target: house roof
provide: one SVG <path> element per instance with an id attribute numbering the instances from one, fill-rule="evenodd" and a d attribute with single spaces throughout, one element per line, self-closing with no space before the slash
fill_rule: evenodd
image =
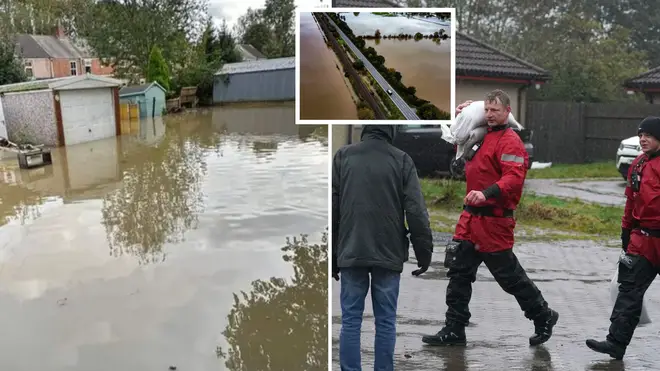
<path id="1" fill-rule="evenodd" d="M 154 81 L 150 83 L 139 85 L 124 86 L 119 92 L 119 97 L 124 97 L 143 94 L 153 86 L 156 86 L 164 92 L 167 92 L 161 85 Z"/>
<path id="2" fill-rule="evenodd" d="M 532 81 L 546 81 L 550 79 L 550 73 L 546 70 L 505 52 L 490 46 L 464 33 L 456 31 L 456 77 L 477 77 L 509 79 Z M 333 7 L 347 7 L 373 8 L 402 7 L 394 1 L 381 0 L 332 0 Z"/>
<path id="3" fill-rule="evenodd" d="M 633 89 L 654 88 L 660 88 L 660 66 L 659 66 L 644 73 L 632 78 L 626 80 L 623 84 L 624 87 Z"/>
<path id="4" fill-rule="evenodd" d="M 92 58 L 93 54 L 90 49 L 82 39 L 74 43 L 70 38 L 59 38 L 55 36 L 43 35 L 24 35 L 18 35 L 17 40 L 20 56 L 23 58 L 67 58 L 71 59 L 86 58 Z"/>
<path id="5" fill-rule="evenodd" d="M 121 86 L 122 82 L 123 81 L 98 75 L 85 74 L 87 75 L 72 76 L 52 79 L 37 80 L 0 86 L 0 93 L 24 92 L 28 91 L 49 89 L 58 90 L 68 90 L 89 88 L 98 87 L 108 87 Z"/>
<path id="6" fill-rule="evenodd" d="M 456 76 L 486 77 L 503 78 L 525 80 L 546 81 L 550 79 L 550 73 L 546 70 L 507 53 L 490 46 L 476 39 L 461 32 L 456 31 Z"/>
<path id="7" fill-rule="evenodd" d="M 252 57 L 255 59 L 267 59 L 267 57 L 253 46 L 250 44 L 241 44 L 236 47 L 238 48 L 240 53 L 245 57 L 247 54 L 247 58 Z"/>
<path id="8" fill-rule="evenodd" d="M 284 57 L 286 58 L 264 59 L 234 63 L 226 64 L 215 74 L 218 75 L 233 74 L 253 72 L 258 72 L 288 69 L 295 69 L 295 57 Z"/>

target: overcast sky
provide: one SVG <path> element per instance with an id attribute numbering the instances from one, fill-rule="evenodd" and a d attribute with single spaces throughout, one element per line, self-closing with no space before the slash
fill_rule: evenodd
<path id="1" fill-rule="evenodd" d="M 246 13 L 248 8 L 260 8 L 264 6 L 265 0 L 209 0 L 209 12 L 216 18 L 216 22 L 220 22 L 224 18 L 232 29 L 239 17 Z M 298 6 L 312 7 L 321 4 L 321 0 L 295 0 L 295 4 Z M 324 3 L 330 3 L 332 0 L 323 0 Z"/>

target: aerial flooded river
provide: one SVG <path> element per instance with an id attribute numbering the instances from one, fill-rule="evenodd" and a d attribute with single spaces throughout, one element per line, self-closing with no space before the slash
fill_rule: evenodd
<path id="1" fill-rule="evenodd" d="M 217 108 L 123 124 L 121 137 L 55 149 L 52 166 L 22 171 L 13 158 L 0 163 L 0 325 L 4 335 L 0 341 L 0 370 L 140 370 L 273 370 L 318 369 L 327 367 L 327 244 L 322 237 L 327 224 L 327 128 L 295 126 L 293 104 Z M 297 315 L 303 304 L 305 316 Z"/>

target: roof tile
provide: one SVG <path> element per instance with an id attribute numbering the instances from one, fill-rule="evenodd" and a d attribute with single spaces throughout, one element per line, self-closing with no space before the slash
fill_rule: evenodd
<path id="1" fill-rule="evenodd" d="M 642 74 L 627 80 L 623 83 L 624 87 L 632 88 L 655 87 L 660 87 L 660 66 L 648 71 Z"/>

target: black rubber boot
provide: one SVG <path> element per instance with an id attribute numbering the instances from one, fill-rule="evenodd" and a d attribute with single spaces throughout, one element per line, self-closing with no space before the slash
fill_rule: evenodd
<path id="1" fill-rule="evenodd" d="M 426 335 L 422 337 L 422 342 L 429 345 L 436 346 L 465 346 L 466 342 L 465 327 L 458 325 L 454 325 L 448 324 L 440 330 L 437 334 L 433 335 Z"/>
<path id="2" fill-rule="evenodd" d="M 599 341 L 592 339 L 586 340 L 586 345 L 591 349 L 597 352 L 610 355 L 613 358 L 617 360 L 622 360 L 625 354 L 625 347 L 606 340 L 604 341 Z"/>
<path id="3" fill-rule="evenodd" d="M 530 346 L 534 346 L 542 344 L 548 341 L 552 335 L 552 329 L 556 324 L 558 320 L 559 316 L 558 312 L 550 309 L 550 314 L 544 318 L 540 319 L 534 321 L 535 329 L 535 333 L 529 339 Z"/>

